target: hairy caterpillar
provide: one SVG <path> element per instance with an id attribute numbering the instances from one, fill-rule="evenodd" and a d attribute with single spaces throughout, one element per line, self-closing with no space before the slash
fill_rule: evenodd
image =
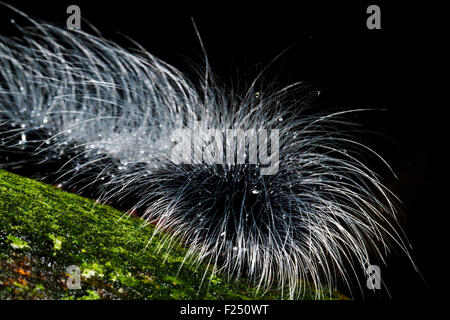
<path id="1" fill-rule="evenodd" d="M 278 90 L 256 90 L 257 78 L 242 95 L 228 91 L 213 81 L 208 65 L 199 88 L 173 67 L 148 53 L 140 47 L 141 53 L 133 53 L 99 37 L 80 31 L 70 31 L 29 19 L 34 27 L 20 28 L 21 38 L 0 37 L 0 131 L 1 167 L 22 172 L 97 198 L 101 202 L 109 202 L 128 211 L 138 211 L 147 221 L 166 231 L 167 244 L 180 237 L 190 250 L 186 259 L 205 261 L 231 277 L 246 276 L 259 290 L 266 290 L 275 284 L 290 298 L 298 297 L 309 281 L 315 288 L 323 284 L 333 289 L 337 281 L 349 282 L 352 274 L 364 273 L 373 260 L 383 261 L 392 246 L 398 246 L 408 255 L 408 246 L 396 221 L 397 212 L 395 196 L 382 184 L 377 175 L 364 161 L 364 155 L 371 154 L 384 162 L 377 153 L 357 140 L 348 126 L 345 115 L 359 109 L 323 115 L 308 115 L 302 111 L 317 92 L 305 92 L 301 98 L 295 98 L 294 85 Z M 178 129 L 190 129 L 195 122 L 202 124 L 200 130 L 254 130 L 277 129 L 279 133 L 278 171 L 272 175 L 261 175 L 261 163 L 174 163 L 171 152 L 176 144 L 171 134 Z M 236 147 L 250 157 L 244 141 Z"/>

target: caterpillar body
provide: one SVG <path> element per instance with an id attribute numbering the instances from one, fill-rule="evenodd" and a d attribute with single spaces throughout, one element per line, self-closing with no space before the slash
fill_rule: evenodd
<path id="1" fill-rule="evenodd" d="M 353 136 L 345 116 L 355 110 L 313 115 L 302 112 L 317 92 L 303 92 L 300 98 L 293 98 L 298 92 L 291 86 L 278 90 L 257 90 L 254 81 L 242 95 L 228 91 L 213 81 L 208 65 L 199 87 L 176 69 L 139 47 L 140 53 L 130 51 L 100 37 L 79 30 L 70 31 L 28 18 L 33 27 L 18 27 L 22 36 L 14 38 L 0 36 L 0 166 L 57 184 L 139 214 L 159 230 L 164 229 L 167 244 L 179 238 L 188 248 L 187 259 L 206 262 L 232 277 L 247 277 L 261 292 L 276 285 L 289 298 L 299 297 L 307 285 L 335 287 L 337 282 L 349 283 L 352 274 L 364 273 L 373 260 L 382 261 L 394 245 L 408 254 L 408 245 L 397 222 L 396 198 L 382 183 L 377 175 L 363 160 L 369 153 L 384 163 L 380 156 Z M 277 172 L 270 175 L 261 175 L 261 163 L 175 163 L 171 152 L 176 145 L 172 133 L 179 129 L 190 129 L 193 122 L 201 123 L 201 130 L 254 130 L 258 135 L 264 129 L 277 129 L 279 134 Z M 247 160 L 250 151 L 244 138 L 237 146 Z"/>

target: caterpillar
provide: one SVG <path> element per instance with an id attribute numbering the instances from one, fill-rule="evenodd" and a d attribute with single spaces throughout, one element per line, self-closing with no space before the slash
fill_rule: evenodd
<path id="1" fill-rule="evenodd" d="M 169 245 L 178 238 L 188 247 L 186 261 L 204 262 L 232 278 L 246 277 L 258 290 L 265 291 L 275 286 L 291 300 L 302 295 L 307 286 L 335 288 L 338 282 L 351 286 L 352 278 L 359 278 L 375 260 L 383 262 L 394 246 L 409 256 L 410 248 L 398 220 L 398 200 L 368 165 L 366 159 L 369 155 L 390 169 L 379 154 L 359 140 L 347 116 L 364 110 L 346 110 L 337 112 L 312 114 L 305 111 L 318 92 L 295 84 L 279 89 L 257 89 L 258 77 L 243 92 L 235 92 L 216 82 L 207 63 L 197 84 L 179 71 L 136 44 L 136 50 L 129 50 L 103 38 L 80 30 L 68 30 L 37 21 L 16 10 L 32 24 L 27 27 L 16 26 L 21 36 L 12 38 L 0 35 L 0 167 L 52 183 L 118 207 L 129 213 L 136 212 L 158 231 L 164 230 L 164 242 Z M 187 154 L 200 161 L 173 160 L 174 148 L 181 146 L 172 133 L 182 129 L 193 139 Z M 269 152 L 274 170 L 271 174 L 262 174 L 261 154 Z M 207 162 L 203 156 L 212 140 L 226 142 L 209 152 L 218 162 Z M 266 136 L 268 131 L 277 133 L 276 139 L 251 145 L 251 132 L 257 137 Z M 236 140 L 227 138 L 227 132 L 235 132 Z M 251 162 L 253 154 L 261 157 Z M 213 137 L 207 133 L 215 129 Z"/>

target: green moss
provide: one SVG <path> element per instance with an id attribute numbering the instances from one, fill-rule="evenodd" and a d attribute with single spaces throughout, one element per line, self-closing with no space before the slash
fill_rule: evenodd
<path id="1" fill-rule="evenodd" d="M 228 281 L 224 275 L 213 272 L 204 265 L 182 264 L 187 249 L 178 244 L 174 244 L 169 251 L 164 249 L 160 250 L 162 237 L 159 233 L 148 243 L 154 231 L 152 226 L 142 227 L 143 220 L 131 217 L 123 217 L 123 213 L 112 208 L 30 179 L 25 178 L 0 170 L 0 299 L 217 299 L 280 299 L 280 294 L 273 290 L 262 295 L 244 281 Z M 67 268 L 74 265 L 79 267 L 81 275 L 81 289 L 69 289 L 67 283 L 69 276 Z M 308 299 L 314 296 L 313 292 L 307 292 L 304 298 Z"/>
<path id="2" fill-rule="evenodd" d="M 27 242 L 21 239 L 10 234 L 6 237 L 10 242 L 10 244 L 12 248 L 17 249 L 25 249 L 29 248 L 29 246 Z"/>

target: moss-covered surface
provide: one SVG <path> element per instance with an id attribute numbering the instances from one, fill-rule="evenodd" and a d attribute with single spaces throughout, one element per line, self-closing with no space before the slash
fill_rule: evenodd
<path id="1" fill-rule="evenodd" d="M 30 179 L 25 178 L 0 170 L 0 299 L 281 299 L 280 295 L 275 291 L 268 292 L 263 295 L 244 282 L 230 282 L 221 273 L 212 275 L 212 271 L 204 265 L 197 266 L 187 263 L 181 265 L 187 249 L 177 244 L 169 250 L 157 250 L 162 236 L 157 236 L 148 244 L 154 230 L 151 226 L 142 227 L 142 219 L 130 217 L 119 219 L 124 214 L 112 208 Z M 68 289 L 67 282 L 69 276 L 67 268 L 74 265 L 78 266 L 81 273 L 81 289 Z M 313 292 L 307 292 L 303 299 L 314 298 Z M 332 298 L 340 298 L 339 293 Z"/>

